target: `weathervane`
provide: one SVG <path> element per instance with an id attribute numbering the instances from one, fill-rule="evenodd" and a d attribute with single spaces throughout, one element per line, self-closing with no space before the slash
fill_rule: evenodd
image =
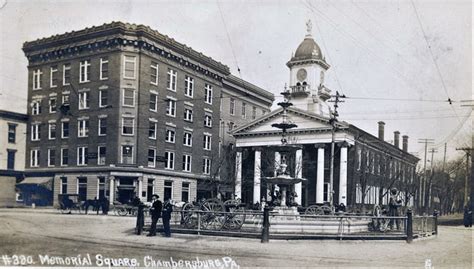
<path id="1" fill-rule="evenodd" d="M 307 32 L 307 36 L 311 36 L 312 30 L 312 23 L 310 19 L 306 22 Z"/>

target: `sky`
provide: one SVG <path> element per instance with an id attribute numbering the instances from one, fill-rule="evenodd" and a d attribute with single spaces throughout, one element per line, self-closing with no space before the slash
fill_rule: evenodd
<path id="1" fill-rule="evenodd" d="M 22 1 L 0 0 L 0 86 L 0 109 L 25 113 L 27 106 L 27 60 L 21 49 L 23 42 L 115 21 L 144 24 L 228 66 L 232 73 L 275 94 L 277 102 L 281 100 L 279 94 L 289 80 L 289 70 L 286 63 L 306 34 L 306 22 L 311 19 L 313 26 L 313 36 L 331 67 L 325 75 L 326 86 L 347 96 L 339 108 L 340 118 L 377 136 L 377 121 L 385 121 L 385 140 L 393 140 L 394 130 L 409 136 L 409 151 L 423 159 L 424 145 L 417 141 L 424 138 L 434 139 L 434 144 L 428 145 L 438 150 L 434 157 L 435 162 L 443 160 L 444 143 L 447 143 L 448 159 L 463 155 L 455 148 L 472 146 L 473 136 L 472 105 L 473 94 L 472 85 L 472 3 L 468 0 L 445 0 L 361 1 L 357 0 L 331 1 L 292 0 L 228 1 L 103 1 Z"/>

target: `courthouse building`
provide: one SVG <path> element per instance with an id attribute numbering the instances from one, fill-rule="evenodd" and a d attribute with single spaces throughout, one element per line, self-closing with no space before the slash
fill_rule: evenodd
<path id="1" fill-rule="evenodd" d="M 209 177 L 224 137 L 220 131 L 221 119 L 221 106 L 231 102 L 248 102 L 248 112 L 251 116 L 254 108 L 258 116 L 268 111 L 273 99 L 273 95 L 249 83 L 232 76 L 227 66 L 146 26 L 116 22 L 24 43 L 23 50 L 28 60 L 28 114 L 26 170 L 28 178 L 50 178 L 54 183 L 54 202 L 59 194 L 78 194 L 81 200 L 105 197 L 111 201 L 128 202 L 135 194 L 143 200 L 150 200 L 152 194 L 157 193 L 162 199 L 169 197 L 175 200 L 190 201 L 196 199 L 198 182 Z"/>
<path id="2" fill-rule="evenodd" d="M 384 140 L 384 122 L 379 122 L 379 137 L 375 136 L 345 121 L 335 122 L 335 143 L 333 188 L 330 184 L 330 167 L 332 131 L 329 102 L 332 93 L 325 85 L 324 78 L 329 66 L 324 57 L 320 48 L 311 35 L 311 30 L 309 26 L 308 32 L 287 65 L 290 70 L 289 89 L 293 106 L 288 108 L 287 114 L 288 120 L 298 126 L 288 131 L 288 143 L 300 146 L 293 152 L 287 153 L 284 160 L 275 145 L 281 145 L 282 131 L 271 126 L 283 121 L 283 109 L 277 109 L 250 123 L 239 127 L 233 131 L 236 142 L 237 151 L 235 164 L 236 168 L 235 194 L 247 203 L 258 203 L 263 198 L 269 198 L 269 187 L 263 178 L 273 176 L 279 163 L 286 162 L 292 176 L 307 179 L 295 186 L 296 197 L 295 201 L 300 205 L 322 204 L 331 201 L 331 192 L 334 204 L 342 204 L 354 208 L 360 205 L 386 204 L 388 200 L 388 190 L 395 187 L 399 189 L 406 205 L 413 205 L 415 194 L 415 169 L 418 159 L 407 152 L 408 144 L 408 136 L 403 136 L 403 145 L 400 149 L 399 131 L 394 132 L 394 145 Z"/>

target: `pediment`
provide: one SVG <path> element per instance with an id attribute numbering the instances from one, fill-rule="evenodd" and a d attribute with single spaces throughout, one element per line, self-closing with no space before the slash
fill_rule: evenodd
<path id="1" fill-rule="evenodd" d="M 331 127 L 329 120 L 330 119 L 305 111 L 296 108 L 290 107 L 287 112 L 287 117 L 288 121 L 299 126 L 291 130 L 307 130 L 330 129 Z M 280 130 L 272 126 L 272 124 L 279 123 L 283 122 L 283 109 L 278 109 L 252 122 L 237 129 L 233 132 L 234 136 L 238 136 L 240 134 L 258 133 L 262 133 L 275 132 Z"/>

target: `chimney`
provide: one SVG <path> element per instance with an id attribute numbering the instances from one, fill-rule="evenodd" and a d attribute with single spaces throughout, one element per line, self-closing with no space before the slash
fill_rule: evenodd
<path id="1" fill-rule="evenodd" d="M 402 138 L 402 142 L 403 140 L 402 145 L 403 151 L 408 152 L 408 137 L 407 135 L 403 135 Z"/>
<path id="2" fill-rule="evenodd" d="M 394 146 L 398 148 L 399 148 L 399 139 L 400 133 L 399 131 L 395 131 L 394 134 Z"/>
<path id="3" fill-rule="evenodd" d="M 381 121 L 379 121 L 378 124 L 378 138 L 383 141 L 384 139 L 384 128 L 385 122 Z"/>

